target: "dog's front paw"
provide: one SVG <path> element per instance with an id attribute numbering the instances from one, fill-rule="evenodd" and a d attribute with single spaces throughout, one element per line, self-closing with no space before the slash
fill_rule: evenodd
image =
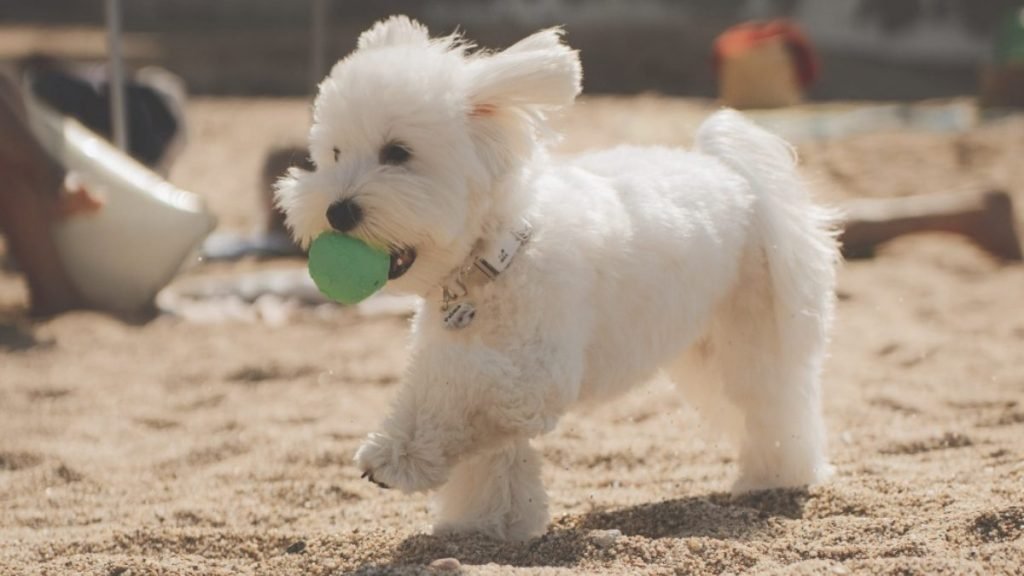
<path id="1" fill-rule="evenodd" d="M 384 434 L 374 433 L 369 435 L 357 452 L 355 459 L 357 465 L 363 472 L 362 477 L 384 488 L 393 488 L 409 493 L 428 490 L 439 487 L 445 482 L 449 468 L 439 448 L 416 440 L 394 439 Z"/>

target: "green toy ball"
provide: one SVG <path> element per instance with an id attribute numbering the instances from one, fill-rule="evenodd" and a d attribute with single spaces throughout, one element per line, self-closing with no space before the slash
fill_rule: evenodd
<path id="1" fill-rule="evenodd" d="M 365 299 L 383 287 L 387 281 L 390 267 L 390 254 L 371 247 L 360 240 L 349 236 L 328 232 L 320 235 L 313 242 L 309 251 L 308 270 L 319 290 L 332 299 L 347 305 L 355 304 Z"/>

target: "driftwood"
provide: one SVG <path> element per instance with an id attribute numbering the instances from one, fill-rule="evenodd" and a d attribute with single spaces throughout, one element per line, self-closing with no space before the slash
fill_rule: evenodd
<path id="1" fill-rule="evenodd" d="M 877 199 L 853 201 L 844 206 L 845 218 L 841 235 L 844 256 L 849 259 L 871 257 L 878 246 L 888 241 L 907 234 L 928 232 L 951 233 L 964 236 L 999 259 L 1007 261 L 1022 261 L 1022 250 L 1015 228 L 1013 205 L 1009 195 L 1002 191 L 938 194 L 886 199 Z"/>

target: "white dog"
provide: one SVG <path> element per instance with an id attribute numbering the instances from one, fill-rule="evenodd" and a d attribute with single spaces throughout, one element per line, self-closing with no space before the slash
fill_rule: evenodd
<path id="1" fill-rule="evenodd" d="M 338 63 L 319 87 L 309 140 L 315 172 L 293 171 L 279 183 L 278 200 L 296 237 L 304 243 L 332 228 L 391 251 L 390 289 L 422 296 L 425 301 L 413 322 L 412 362 L 391 413 L 359 449 L 355 461 L 371 481 L 409 493 L 439 489 L 437 531 L 479 531 L 499 538 L 524 539 L 544 531 L 548 517 L 539 459 L 529 440 L 551 430 L 572 404 L 615 396 L 664 368 L 708 419 L 734 435 L 739 447 L 738 491 L 816 483 L 828 475 L 818 382 L 832 316 L 837 251 L 829 212 L 814 206 L 796 175 L 791 147 L 730 110 L 713 114 L 697 133 L 697 151 L 626 147 L 555 161 L 544 149 L 548 113 L 571 105 L 580 91 L 581 69 L 577 54 L 561 42 L 559 29 L 541 31 L 500 52 L 475 51 L 457 35 L 431 40 L 425 27 L 400 15 L 381 22 L 361 35 L 356 51 Z"/>

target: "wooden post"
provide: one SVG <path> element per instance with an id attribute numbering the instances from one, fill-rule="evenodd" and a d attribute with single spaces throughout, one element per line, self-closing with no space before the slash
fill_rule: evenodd
<path id="1" fill-rule="evenodd" d="M 105 8 L 108 42 L 108 56 L 111 76 L 109 86 L 110 98 L 110 110 L 113 133 L 113 142 L 121 151 L 127 151 L 129 144 L 129 129 L 126 109 L 125 82 L 122 47 L 122 21 L 121 4 L 120 0 L 106 0 Z"/>

